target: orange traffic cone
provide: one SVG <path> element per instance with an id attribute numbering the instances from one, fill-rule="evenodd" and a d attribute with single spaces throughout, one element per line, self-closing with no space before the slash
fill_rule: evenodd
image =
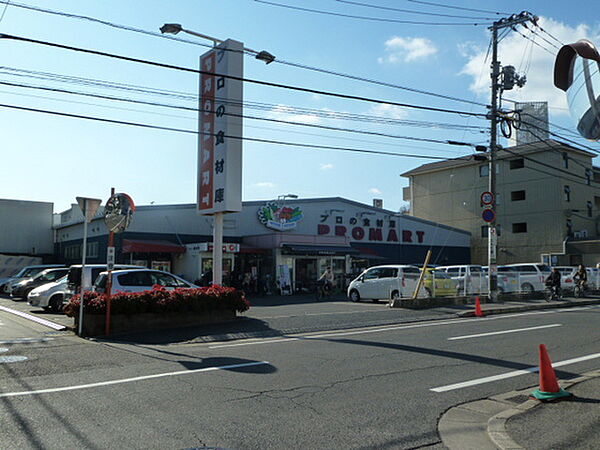
<path id="1" fill-rule="evenodd" d="M 480 298 L 478 295 L 475 300 L 475 316 L 478 317 L 484 317 L 484 314 L 481 308 L 480 299 Z"/>
<path id="2" fill-rule="evenodd" d="M 549 401 L 573 395 L 560 387 L 545 345 L 541 344 L 539 347 L 539 355 L 540 361 L 539 372 L 540 388 L 534 391 L 530 396 L 542 401 Z"/>

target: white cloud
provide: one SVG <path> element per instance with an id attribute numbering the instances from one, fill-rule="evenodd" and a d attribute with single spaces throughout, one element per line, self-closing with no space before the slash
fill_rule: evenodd
<path id="1" fill-rule="evenodd" d="M 382 191 L 377 188 L 373 187 L 374 188 L 369 189 L 369 193 L 377 195 L 381 195 L 382 193 Z"/>
<path id="2" fill-rule="evenodd" d="M 270 182 L 259 182 L 255 184 L 255 186 L 263 188 L 274 188 L 276 185 L 274 183 Z"/>
<path id="3" fill-rule="evenodd" d="M 386 104 L 378 104 L 370 107 L 369 113 L 376 116 L 381 116 L 390 118 L 395 119 L 405 119 L 409 114 L 408 109 L 400 107 L 396 105 Z"/>
<path id="4" fill-rule="evenodd" d="M 318 170 L 324 171 L 333 169 L 333 164 L 329 163 L 325 163 L 327 164 L 320 164 L 320 169 Z"/>
<path id="5" fill-rule="evenodd" d="M 431 40 L 420 37 L 401 37 L 395 36 L 385 42 L 385 56 L 378 58 L 378 63 L 387 63 L 394 64 L 402 62 L 409 62 L 427 58 L 428 56 L 433 55 L 439 51 Z"/>
<path id="6" fill-rule="evenodd" d="M 499 59 L 503 65 L 513 65 L 519 74 L 526 71 L 527 81 L 523 88 L 516 88 L 505 93 L 504 97 L 522 101 L 547 101 L 550 108 L 559 108 L 552 112 L 567 114 L 566 93 L 553 86 L 553 69 L 555 57 L 558 51 L 540 38 L 522 27 L 518 27 L 519 31 L 541 45 L 549 49 L 551 53 L 545 51 L 537 45 L 533 44 L 518 33 L 513 31 L 499 43 L 498 53 Z M 469 76 L 473 79 L 469 89 L 477 94 L 484 100 L 489 102 L 490 90 L 490 60 L 484 61 L 487 48 L 478 48 L 469 41 L 459 45 L 459 53 L 468 60 L 459 74 Z M 567 43 L 571 43 L 583 38 L 587 38 L 597 42 L 599 36 L 600 29 L 591 30 L 589 26 L 582 24 L 572 27 L 549 18 L 540 17 L 539 25 L 561 41 Z M 537 29 L 537 33 L 552 43 L 552 38 Z"/>
<path id="7" fill-rule="evenodd" d="M 318 124 L 320 121 L 320 117 L 314 114 L 298 112 L 293 109 L 293 108 L 286 105 L 279 104 L 268 112 L 267 117 L 273 119 L 288 121 L 298 122 L 310 124 Z"/>

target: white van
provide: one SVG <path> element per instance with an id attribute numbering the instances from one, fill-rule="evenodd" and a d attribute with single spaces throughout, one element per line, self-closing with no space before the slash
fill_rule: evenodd
<path id="1" fill-rule="evenodd" d="M 530 293 L 536 291 L 545 291 L 545 281 L 551 272 L 551 268 L 547 265 L 539 263 L 519 263 L 500 266 L 498 268 L 498 273 L 505 273 L 510 276 L 516 277 L 519 292 Z"/>
<path id="2" fill-rule="evenodd" d="M 488 276 L 481 265 L 451 265 L 447 266 L 436 267 L 435 271 L 444 271 L 454 280 L 458 283 L 457 292 L 458 295 L 480 294 L 484 294 L 488 292 Z"/>
<path id="3" fill-rule="evenodd" d="M 347 295 L 350 301 L 357 302 L 363 299 L 368 299 L 376 302 L 383 299 L 389 300 L 404 297 L 412 297 L 420 275 L 420 270 L 417 266 L 407 265 L 382 265 L 368 268 L 349 284 L 347 291 Z M 425 295 L 423 287 L 419 293 L 419 297 Z"/>
<path id="4" fill-rule="evenodd" d="M 68 303 L 71 297 L 72 297 L 80 291 L 82 274 L 81 265 L 80 264 L 70 266 L 67 276 L 67 287 L 63 301 L 64 304 Z M 106 264 L 86 264 L 84 271 L 84 290 L 91 290 L 93 283 L 101 272 L 108 270 Z M 133 265 L 114 264 L 114 270 L 127 269 L 146 269 L 145 267 Z"/>

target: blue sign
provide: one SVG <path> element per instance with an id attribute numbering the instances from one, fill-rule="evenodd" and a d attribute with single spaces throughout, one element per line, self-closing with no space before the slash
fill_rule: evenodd
<path id="1" fill-rule="evenodd" d="M 484 221 L 489 223 L 494 221 L 496 217 L 495 212 L 491 209 L 484 209 L 482 213 L 482 217 Z"/>

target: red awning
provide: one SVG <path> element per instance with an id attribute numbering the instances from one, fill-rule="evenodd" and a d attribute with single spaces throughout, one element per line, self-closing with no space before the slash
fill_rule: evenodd
<path id="1" fill-rule="evenodd" d="M 168 241 L 153 241 L 139 240 L 123 239 L 122 252 L 125 253 L 185 253 L 187 247 L 171 243 Z"/>

